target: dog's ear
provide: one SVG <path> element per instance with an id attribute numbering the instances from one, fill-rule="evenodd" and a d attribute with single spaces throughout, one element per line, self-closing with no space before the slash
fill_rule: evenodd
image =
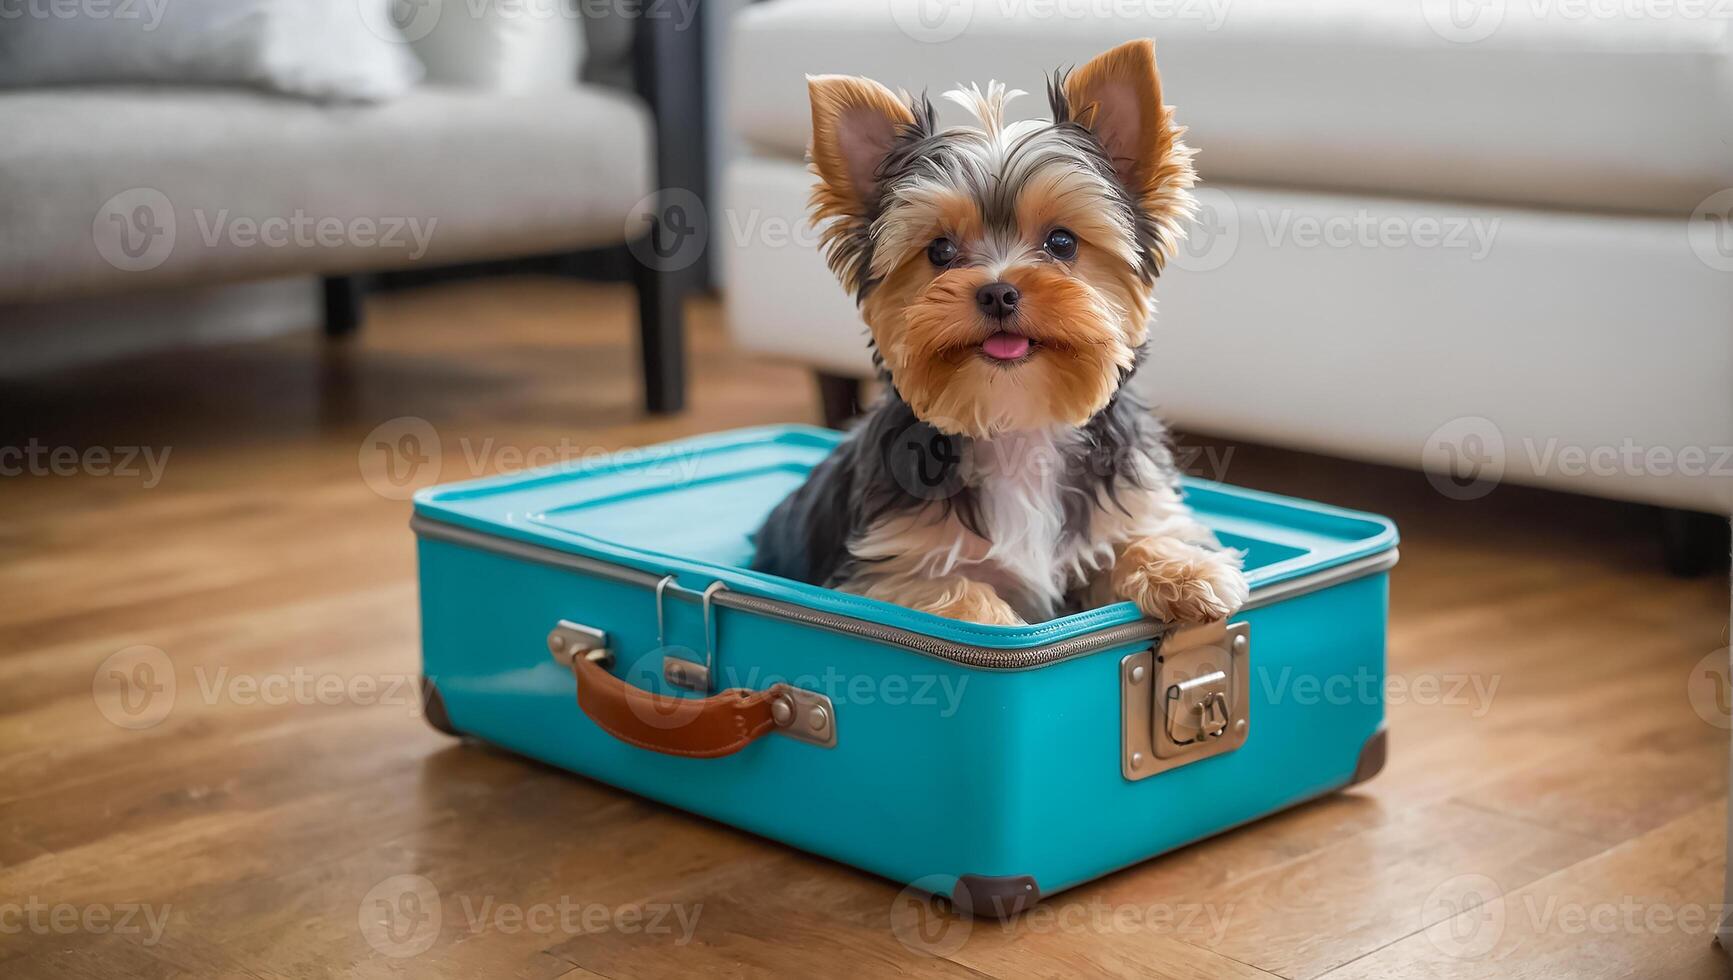
<path id="1" fill-rule="evenodd" d="M 1190 196 L 1184 192 L 1196 181 L 1191 162 L 1192 151 L 1180 141 L 1185 129 L 1174 124 L 1172 108 L 1163 104 L 1161 81 L 1156 65 L 1153 40 L 1141 39 L 1123 44 L 1103 53 L 1069 74 L 1063 84 L 1063 102 L 1055 108 L 1092 132 L 1105 149 L 1126 189 L 1160 222 L 1178 220 L 1190 206 Z"/>
<path id="2" fill-rule="evenodd" d="M 811 160 L 822 185 L 814 191 L 817 218 L 843 217 L 863 219 L 873 199 L 879 169 L 902 129 L 915 123 L 911 110 L 883 85 L 862 77 L 828 75 L 808 77 L 812 114 Z"/>

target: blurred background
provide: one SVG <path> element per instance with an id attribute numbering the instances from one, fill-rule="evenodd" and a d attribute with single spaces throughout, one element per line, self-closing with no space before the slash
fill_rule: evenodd
<path id="1" fill-rule="evenodd" d="M 1248 860 L 1254 877 L 1302 854 L 1325 880 L 1386 858 L 1413 873 L 1294 927 L 1336 937 L 1300 952 L 1235 954 L 1277 976 L 1321 976 L 1385 947 L 1432 956 L 1410 911 L 1481 854 L 1547 826 L 1641 856 L 1696 848 L 1682 866 L 1539 845 L 1489 872 L 1509 894 L 1560 880 L 1579 897 L 1674 887 L 1677 902 L 1719 900 L 1726 772 L 1728 516 L 1733 500 L 1733 9 L 1711 0 L 167 0 L 0 0 L 0 773 L 0 893 L 153 894 L 191 918 L 164 953 L 85 934 L 0 945 L 0 972 L 55 975 L 67 949 L 208 973 L 272 963 L 346 972 L 378 954 L 343 929 L 349 896 L 330 897 L 320 942 L 286 942 L 281 920 L 218 929 L 218 909 L 261 872 L 213 858 L 177 876 L 198 843 L 150 849 L 194 824 L 231 845 L 266 832 L 272 862 L 314 865 L 420 834 L 455 848 L 476 786 L 518 787 L 549 778 L 501 756 L 456 763 L 442 744 L 361 702 L 314 712 L 207 701 L 140 726 L 110 725 L 90 709 L 93 671 L 113 652 L 146 645 L 175 673 L 218 664 L 260 674 L 313 664 L 348 677 L 416 670 L 410 495 L 419 487 L 744 425 L 794 421 L 843 426 L 874 394 L 864 326 L 824 265 L 805 213 L 806 73 L 859 73 L 916 93 L 995 79 L 1028 91 L 1011 115 L 1044 114 L 1046 76 L 1133 37 L 1155 37 L 1167 97 L 1197 150 L 1199 215 L 1161 282 L 1151 358 L 1133 385 L 1176 428 L 1181 460 L 1194 475 L 1391 514 L 1404 532 L 1391 635 L 1392 673 L 1500 678 L 1499 705 L 1393 704 L 1396 755 L 1371 790 L 1389 809 L 1431 813 L 1427 842 L 1466 822 L 1460 856 L 1417 871 L 1383 849 L 1329 858 L 1330 844 L 1397 823 L 1363 816 Z M 1634 963 L 1699 972 L 1708 931 L 1627 934 Z M 305 802 L 323 792 L 366 810 L 385 794 L 418 802 L 365 825 Z M 642 949 L 563 946 L 560 963 L 608 973 Z M 525 950 L 488 941 L 440 962 L 485 971 Z M 710 896 L 769 931 L 749 897 Z M 1524 942 L 1574 950 L 1570 936 L 1543 928 Z M 240 810 L 293 833 L 223 822 Z M 1348 907 L 1368 923 L 1336 935 Z"/>
<path id="2" fill-rule="evenodd" d="M 916 92 L 994 77 L 1031 92 L 1013 111 L 1043 113 L 1045 75 L 1133 36 L 1156 36 L 1168 93 L 1200 154 L 1200 213 L 1161 291 L 1159 343 L 1137 387 L 1182 430 L 1423 470 L 1454 500 L 1509 482 L 1643 504 L 1664 560 L 1684 572 L 1715 562 L 1722 522 L 1696 517 L 1731 510 L 1733 245 L 1727 21 L 1711 4 L 1672 12 L 1587 3 L 1204 0 L 705 0 L 332 0 L 290 5 L 258 0 L 10 0 L 0 23 L 0 108 L 10 137 L 0 149 L 0 310 L 9 324 L 5 377 L 29 385 L 75 365 L 322 330 L 336 344 L 362 328 L 369 295 L 484 277 L 550 276 L 633 285 L 643 408 L 673 413 L 687 406 L 685 299 L 719 296 L 732 348 L 810 366 L 824 418 L 840 424 L 871 369 L 853 304 L 825 272 L 805 217 L 806 73 L 858 72 Z"/>

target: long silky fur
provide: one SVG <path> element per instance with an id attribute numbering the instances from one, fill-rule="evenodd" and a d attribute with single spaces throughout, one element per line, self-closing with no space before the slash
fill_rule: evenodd
<path id="1" fill-rule="evenodd" d="M 832 453 L 812 470 L 806 482 L 773 510 L 757 538 L 753 569 L 809 583 L 832 587 L 858 569 L 847 545 L 883 519 L 929 507 L 954 515 L 975 534 L 992 541 L 993 531 L 979 511 L 977 489 L 960 480 L 973 444 L 967 437 L 943 435 L 923 424 L 892 387 Z M 1166 429 L 1134 395 L 1122 389 L 1108 406 L 1082 426 L 1083 437 L 1063 460 L 1063 536 L 1068 542 L 1090 537 L 1092 516 L 1098 507 L 1119 507 L 1119 493 L 1131 488 L 1177 487 L 1179 478 Z M 1073 592 L 1056 614 L 1079 611 L 1084 597 Z M 918 493 L 911 487 L 945 486 L 943 495 Z"/>

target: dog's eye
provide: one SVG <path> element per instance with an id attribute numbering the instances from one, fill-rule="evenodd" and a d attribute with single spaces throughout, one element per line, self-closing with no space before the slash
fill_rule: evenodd
<path id="1" fill-rule="evenodd" d="M 1044 249 L 1057 259 L 1068 260 L 1075 257 L 1077 249 L 1077 241 L 1074 235 L 1067 230 L 1061 228 L 1050 231 L 1043 244 Z"/>
<path id="2" fill-rule="evenodd" d="M 936 239 L 928 246 L 927 253 L 930 262 L 935 266 L 943 267 L 952 263 L 958 256 L 958 247 L 950 239 L 941 237 Z"/>

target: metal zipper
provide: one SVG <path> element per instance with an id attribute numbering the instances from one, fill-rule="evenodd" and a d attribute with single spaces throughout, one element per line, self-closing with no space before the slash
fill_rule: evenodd
<path id="1" fill-rule="evenodd" d="M 965 666 L 999 670 L 1030 669 L 1120 645 L 1154 639 L 1172 627 L 1147 619 L 1106 627 L 1088 634 L 1033 647 L 1010 650 L 944 640 L 913 631 L 810 608 L 783 601 L 723 589 L 714 592 L 714 604 L 848 635 L 862 637 Z M 654 589 L 665 577 L 542 546 L 501 538 L 416 515 L 412 518 L 411 529 L 420 536 Z M 1245 611 L 1387 569 L 1397 563 L 1398 553 L 1393 549 L 1254 591 L 1244 607 Z M 696 602 L 701 593 L 674 586 L 675 595 Z"/>

